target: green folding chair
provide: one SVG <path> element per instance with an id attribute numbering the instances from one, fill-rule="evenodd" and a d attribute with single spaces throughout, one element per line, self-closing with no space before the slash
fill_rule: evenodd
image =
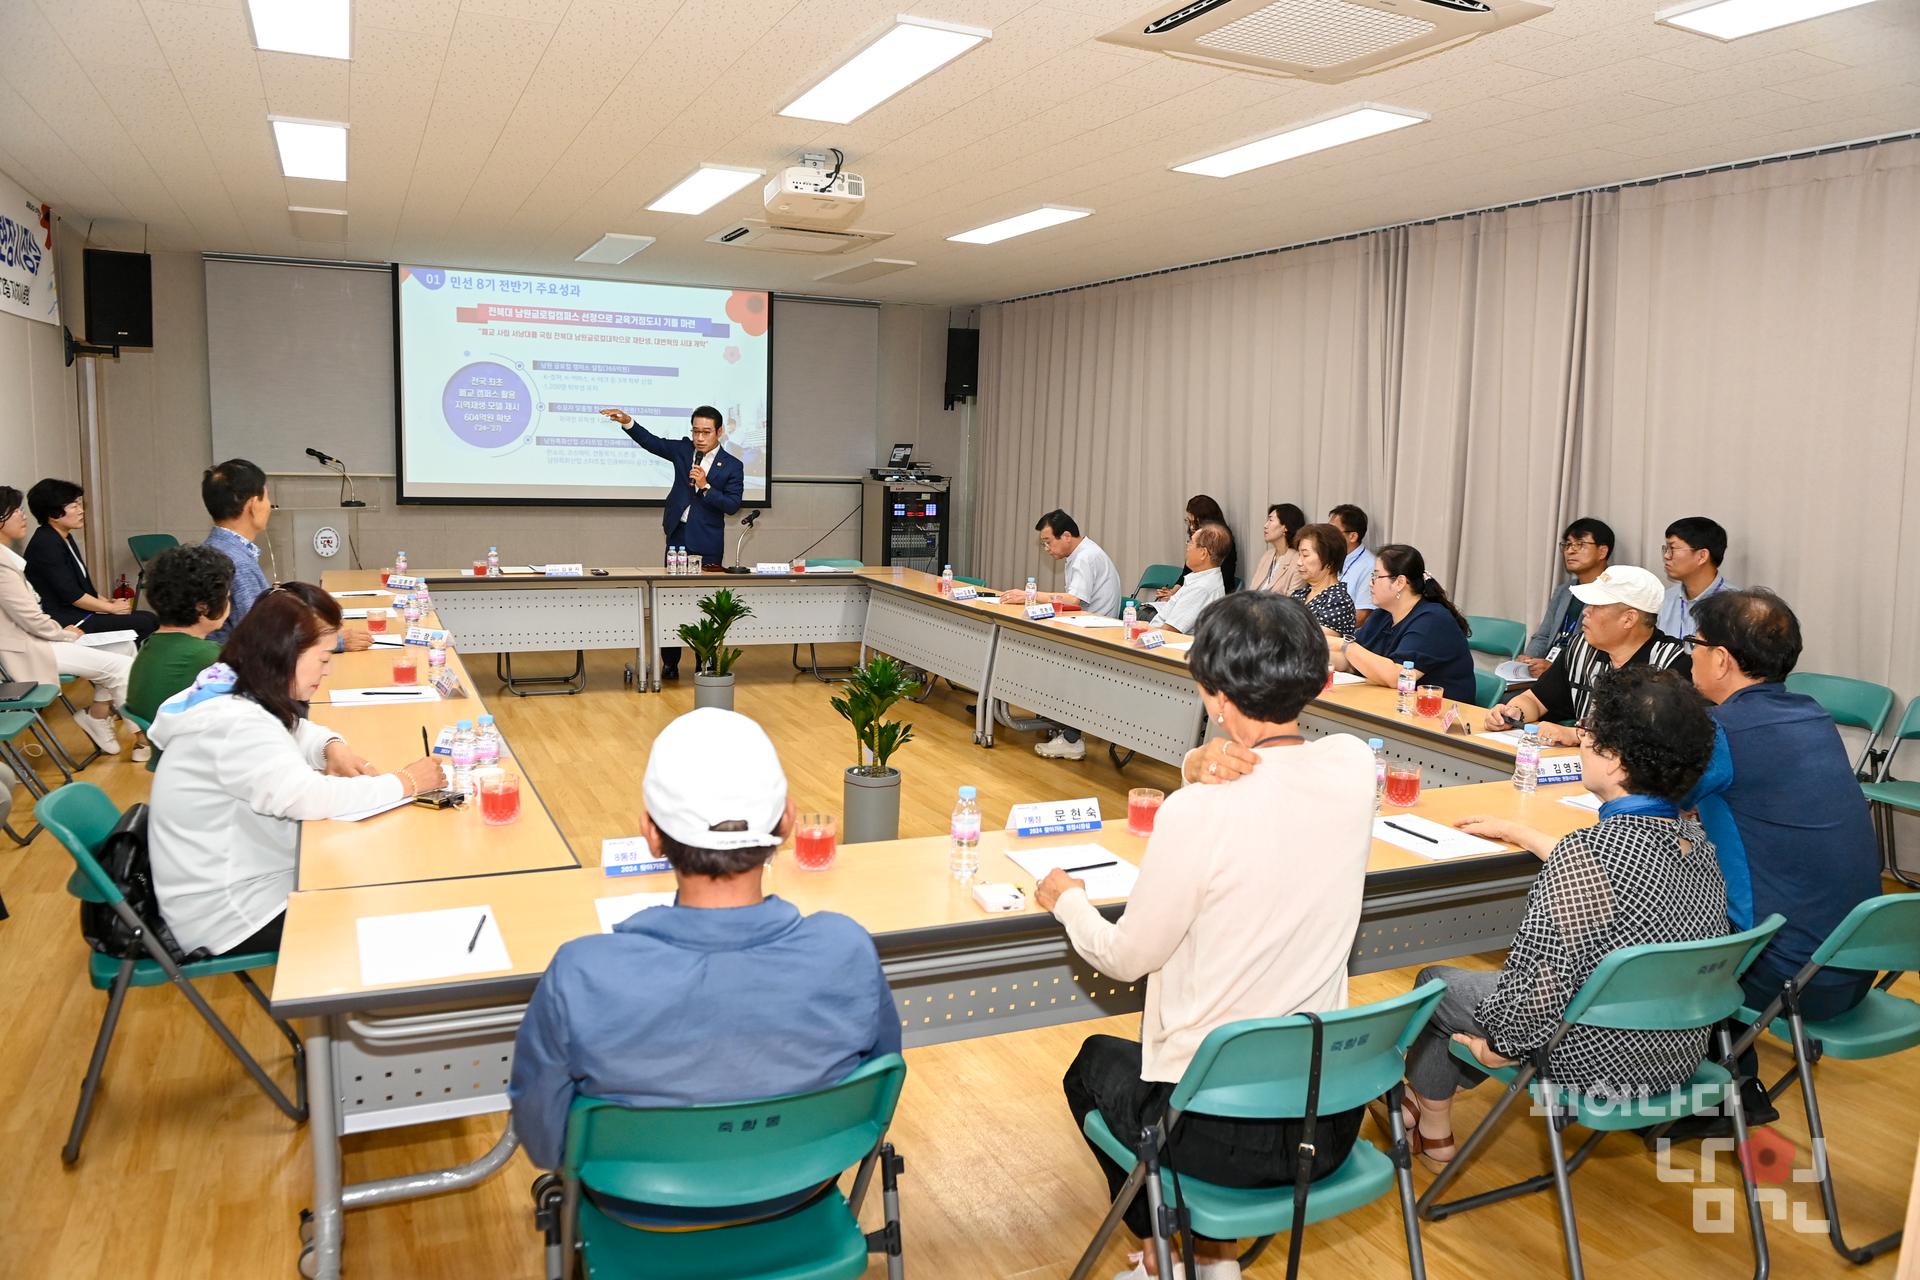
<path id="1" fill-rule="evenodd" d="M 1484 708 L 1491 708 L 1499 703 L 1505 691 L 1507 683 L 1505 679 L 1492 672 L 1476 668 L 1474 672 L 1475 688 L 1475 705 Z"/>
<path id="2" fill-rule="evenodd" d="M 134 592 L 134 605 L 136 608 L 144 585 L 144 574 L 147 563 L 163 551 L 179 545 L 179 541 L 174 535 L 162 533 L 133 535 L 128 538 L 128 547 L 136 562 L 138 570 Z"/>
<path id="3" fill-rule="evenodd" d="M 1255 1239 L 1239 1263 L 1249 1266 L 1277 1233 L 1291 1233 L 1290 1247 L 1297 1251 L 1306 1225 L 1344 1215 L 1397 1189 L 1411 1275 L 1418 1280 L 1425 1275 L 1401 1105 L 1406 1052 L 1445 993 L 1445 983 L 1435 980 L 1398 997 L 1319 1015 L 1319 1054 L 1313 1021 L 1305 1015 L 1238 1021 L 1215 1029 L 1205 1038 L 1169 1099 L 1165 1116 L 1139 1134 L 1115 1135 L 1097 1109 L 1085 1117 L 1084 1132 L 1099 1149 L 1130 1172 L 1071 1277 L 1085 1280 L 1144 1183 L 1154 1232 L 1151 1242 L 1162 1277 L 1174 1274 L 1163 1208 L 1182 1200 L 1193 1232 L 1216 1239 Z M 1385 1095 L 1390 1101 L 1393 1153 L 1389 1155 L 1362 1139 L 1339 1168 L 1310 1185 L 1304 1216 L 1295 1222 L 1295 1186 L 1252 1189 L 1224 1187 L 1162 1166 L 1159 1152 L 1185 1112 L 1243 1119 L 1302 1119 L 1316 1090 L 1319 1115 L 1352 1110 Z"/>
<path id="4" fill-rule="evenodd" d="M 1892 776 L 1893 757 L 1903 742 L 1920 736 L 1920 698 L 1910 701 L 1873 780 L 1862 784 L 1863 794 L 1869 802 L 1881 853 L 1884 872 L 1909 887 L 1920 888 L 1920 882 L 1898 867 L 1894 841 L 1894 811 L 1920 815 L 1920 782 L 1896 780 Z"/>
<path id="5" fill-rule="evenodd" d="M 1862 1265 L 1900 1245 L 1902 1230 L 1857 1248 L 1846 1244 L 1811 1066 L 1823 1058 L 1867 1061 L 1920 1046 L 1920 1003 L 1894 994 L 1888 989 L 1903 972 L 1920 970 L 1920 894 L 1894 894 L 1869 899 L 1857 905 L 1816 950 L 1805 966 L 1761 1012 L 1744 1007 L 1738 1016 L 1752 1028 L 1734 1045 L 1733 1053 L 1743 1052 L 1765 1028 L 1793 1049 L 1793 1066 L 1768 1091 L 1770 1098 L 1778 1096 L 1799 1077 L 1831 1245 L 1844 1259 Z M 1798 1008 L 1799 995 L 1814 975 L 1826 967 L 1874 972 L 1883 975 L 1858 1006 L 1834 1018 L 1816 1022 L 1805 1020 Z"/>
<path id="6" fill-rule="evenodd" d="M 30 713 L 21 711 L 0 712 L 0 765 L 4 765 L 36 800 L 47 791 L 20 748 L 19 740 L 23 734 L 31 734 L 34 718 Z M 11 824 L 12 799 L 10 786 L 5 794 L 0 794 L 0 829 L 19 846 L 28 845 L 43 828 L 37 821 L 23 837 Z"/>
<path id="7" fill-rule="evenodd" d="M 708 1280 L 711 1276 L 846 1280 L 865 1274 L 870 1253 L 884 1253 L 890 1280 L 904 1277 L 897 1178 L 905 1164 L 885 1139 L 907 1071 L 902 1056 L 890 1053 L 867 1062 L 838 1083 L 811 1092 L 748 1102 L 668 1108 L 634 1108 L 595 1098 L 578 1098 L 570 1108 L 562 1169 L 535 1182 L 536 1219 L 546 1233 L 549 1280 L 568 1280 L 577 1256 L 593 1280 L 632 1277 L 648 1280 Z M 712 1210 L 776 1200 L 817 1189 L 821 1190 L 800 1208 L 771 1218 L 695 1231 L 649 1230 L 630 1226 L 599 1207 L 601 1196 L 669 1210 Z M 876 1169 L 882 1182 L 884 1227 L 863 1234 L 857 1216 Z M 846 1196 L 834 1185 L 842 1172 L 858 1165 L 854 1186 Z"/>
<path id="8" fill-rule="evenodd" d="M 1816 673 L 1795 672 L 1786 676 L 1785 687 L 1790 691 L 1810 696 L 1818 702 L 1838 724 L 1868 730 L 1868 739 L 1855 765 L 1855 774 L 1865 780 L 1871 776 L 1878 736 L 1891 716 L 1896 701 L 1894 691 L 1886 686 L 1849 677 Z"/>
<path id="9" fill-rule="evenodd" d="M 272 1020 L 291 1046 L 297 1097 L 291 1102 L 192 984 L 192 980 L 231 972 L 260 1007 L 272 1017 L 269 1001 L 247 971 L 275 966 L 277 952 L 249 953 L 198 960 L 180 960 L 171 955 L 127 901 L 124 890 L 101 865 L 95 855 L 122 815 L 99 786 L 76 781 L 37 801 L 36 817 L 69 852 L 77 867 L 66 888 L 79 901 L 108 905 L 138 937 L 146 958 L 89 952 L 89 979 L 94 989 L 108 991 L 107 1006 L 87 1069 L 62 1160 L 68 1167 L 76 1164 L 110 1046 L 128 989 L 173 984 L 185 997 L 278 1108 L 298 1124 L 308 1117 L 303 1044 L 292 1026 L 277 1017 Z"/>
<path id="10" fill-rule="evenodd" d="M 1723 1063 L 1734 1063 L 1731 1034 L 1722 1021 L 1741 1007 L 1744 998 L 1738 979 L 1785 922 L 1776 913 L 1750 930 L 1724 937 L 1691 942 L 1632 946 L 1615 951 L 1600 962 L 1574 995 L 1555 1030 L 1525 1061 L 1505 1068 L 1486 1068 L 1458 1041 L 1450 1047 L 1455 1056 L 1506 1085 L 1506 1091 L 1419 1200 L 1420 1215 L 1433 1222 L 1467 1210 L 1552 1187 L 1557 1191 L 1570 1277 L 1581 1280 L 1585 1274 L 1569 1180 L 1609 1132 L 1646 1129 L 1716 1108 L 1731 1116 L 1741 1147 L 1749 1136 L 1736 1073 Z M 1582 1025 L 1641 1031 L 1676 1031 L 1712 1027 L 1719 1054 L 1703 1060 L 1686 1082 L 1671 1091 L 1621 1100 L 1600 1098 L 1554 1084 L 1546 1071 L 1552 1054 L 1574 1027 Z M 1440 1198 L 1521 1096 L 1532 1099 L 1535 1113 L 1544 1115 L 1553 1168 L 1551 1173 L 1447 1203 Z M 1761 1211 L 1749 1169 L 1741 1164 L 1757 1280 L 1765 1280 L 1770 1266 Z M 1592 1129 L 1592 1134 L 1569 1159 L 1564 1150 L 1561 1130 L 1572 1123 Z"/>
<path id="11" fill-rule="evenodd" d="M 45 712 L 57 699 L 72 709 L 71 703 L 65 703 L 59 684 L 37 684 L 29 693 L 17 699 L 0 701 L 0 712 L 19 711 L 29 713 L 33 720 L 30 732 L 62 775 L 63 782 L 72 782 L 74 774 L 99 755 L 97 749 L 82 761 L 76 762 L 56 736 L 45 717 Z M 0 683 L 11 679 L 4 665 L 0 663 Z M 36 794 L 44 794 L 46 789 L 42 786 Z"/>
<path id="12" fill-rule="evenodd" d="M 1494 655 L 1506 660 L 1516 659 L 1529 636 L 1522 622 L 1493 616 L 1467 615 L 1467 621 L 1471 629 L 1468 644 L 1471 650 Z"/>
<path id="13" fill-rule="evenodd" d="M 1156 563 L 1146 566 L 1132 595 L 1137 599 L 1143 598 L 1148 592 L 1173 587 L 1180 582 L 1182 574 L 1181 567 L 1176 565 Z"/>

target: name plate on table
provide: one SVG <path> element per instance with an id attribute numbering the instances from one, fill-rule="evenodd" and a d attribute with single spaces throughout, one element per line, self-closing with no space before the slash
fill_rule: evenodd
<path id="1" fill-rule="evenodd" d="M 1039 621 L 1054 618 L 1056 612 L 1053 604 L 1039 603 L 1030 603 L 1025 606 L 1025 616 L 1032 621 Z"/>
<path id="2" fill-rule="evenodd" d="M 756 562 L 752 568 L 752 573 L 759 574 L 790 574 L 796 571 L 790 562 Z"/>
<path id="3" fill-rule="evenodd" d="M 602 845 L 602 862 L 604 874 L 609 877 L 649 874 L 671 870 L 670 865 L 666 858 L 656 858 L 642 836 L 603 839 Z"/>
<path id="4" fill-rule="evenodd" d="M 452 670 L 444 666 L 433 669 L 429 684 L 445 699 L 464 699 L 467 695 L 467 691 Z"/>
<path id="5" fill-rule="evenodd" d="M 585 576 L 584 565 L 579 563 L 563 564 L 548 563 L 545 567 L 545 576 L 552 577 L 580 577 Z"/>
<path id="6" fill-rule="evenodd" d="M 950 598 L 955 601 L 972 601 L 979 595 L 977 589 L 969 584 L 957 584 L 953 587 Z"/>
<path id="7" fill-rule="evenodd" d="M 1537 782 L 1541 784 L 1576 782 L 1581 781 L 1583 774 L 1581 760 L 1578 756 L 1542 757 L 1538 763 Z"/>
<path id="8" fill-rule="evenodd" d="M 403 642 L 408 645 L 427 646 L 436 636 L 444 642 L 450 643 L 449 633 L 442 629 L 430 628 L 414 625 L 408 625 Z"/>
<path id="9" fill-rule="evenodd" d="M 1160 630 L 1149 630 L 1140 633 L 1136 640 L 1137 646 L 1144 650 L 1158 649 L 1166 644 L 1166 635 Z"/>
<path id="10" fill-rule="evenodd" d="M 389 576 L 386 587 L 395 592 L 408 591 L 420 588 L 424 585 L 424 579 L 416 575 L 406 575 L 394 574 Z"/>
<path id="11" fill-rule="evenodd" d="M 1022 837 L 1044 836 L 1101 829 L 1102 821 L 1097 797 L 1015 805 L 1009 813 L 1007 829 Z"/>

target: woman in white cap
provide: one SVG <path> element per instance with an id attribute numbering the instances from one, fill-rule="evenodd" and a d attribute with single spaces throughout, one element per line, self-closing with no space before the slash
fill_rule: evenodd
<path id="1" fill-rule="evenodd" d="M 1643 567 L 1615 564 L 1591 582 L 1571 586 L 1572 595 L 1583 603 L 1579 636 L 1567 646 L 1531 687 L 1489 710 L 1487 725 L 1491 731 L 1534 723 L 1548 745 L 1578 746 L 1578 730 L 1569 726 L 1587 718 L 1597 684 L 1613 669 L 1644 665 L 1691 675 L 1691 661 L 1685 641 L 1657 631 L 1657 618 L 1665 593 L 1658 579 Z"/>

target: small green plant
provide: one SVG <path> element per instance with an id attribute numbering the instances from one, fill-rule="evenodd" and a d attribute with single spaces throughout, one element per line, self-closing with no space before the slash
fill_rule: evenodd
<path id="1" fill-rule="evenodd" d="M 891 657 L 876 655 L 861 667 L 855 668 L 845 685 L 845 694 L 831 698 L 831 706 L 853 726 L 857 741 L 855 772 L 868 776 L 886 775 L 890 756 L 912 739 L 912 724 L 882 719 L 890 708 L 922 683 Z M 873 763 L 865 763 L 868 753 Z"/>
<path id="2" fill-rule="evenodd" d="M 697 672 L 705 675 L 728 676 L 743 650 L 726 648 L 726 638 L 731 626 L 741 619 L 753 615 L 753 610 L 728 589 L 724 588 L 698 601 L 703 617 L 698 623 L 680 625 L 678 632 L 682 642 L 694 652 Z"/>

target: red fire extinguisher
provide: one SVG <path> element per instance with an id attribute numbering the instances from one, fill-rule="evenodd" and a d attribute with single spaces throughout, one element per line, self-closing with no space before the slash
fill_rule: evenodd
<path id="1" fill-rule="evenodd" d="M 116 600 L 132 600 L 135 596 L 134 588 L 128 583 L 127 576 L 123 573 L 118 576 L 118 581 L 112 592 L 112 598 Z"/>

